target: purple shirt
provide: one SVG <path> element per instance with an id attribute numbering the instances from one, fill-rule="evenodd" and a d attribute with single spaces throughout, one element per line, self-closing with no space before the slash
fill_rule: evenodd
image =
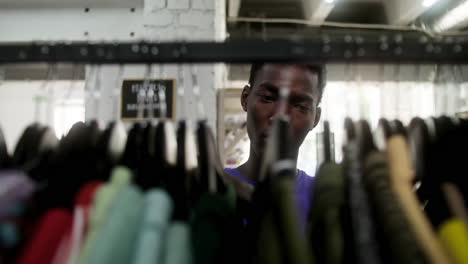
<path id="1" fill-rule="evenodd" d="M 295 181 L 295 189 L 294 200 L 296 204 L 299 214 L 299 218 L 301 226 L 305 227 L 309 210 L 310 209 L 314 178 L 309 176 L 303 170 L 298 170 L 298 174 Z M 233 175 L 250 184 L 255 185 L 256 182 L 244 176 L 235 168 L 226 168 L 225 171 L 232 175 Z"/>

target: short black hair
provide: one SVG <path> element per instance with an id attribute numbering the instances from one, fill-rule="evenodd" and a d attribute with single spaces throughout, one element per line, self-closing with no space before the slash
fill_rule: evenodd
<path id="1" fill-rule="evenodd" d="M 296 65 L 300 66 L 305 67 L 311 71 L 311 72 L 316 73 L 318 77 L 318 81 L 319 97 L 318 103 L 320 103 L 325 89 L 326 83 L 326 66 L 323 64 L 319 63 L 315 64 L 306 63 L 302 64 L 299 63 L 295 64 L 289 64 L 292 65 Z M 257 62 L 252 64 L 250 72 L 249 80 L 249 84 L 252 88 L 254 83 L 257 74 L 260 70 L 266 63 L 263 62 L 259 63 Z"/>

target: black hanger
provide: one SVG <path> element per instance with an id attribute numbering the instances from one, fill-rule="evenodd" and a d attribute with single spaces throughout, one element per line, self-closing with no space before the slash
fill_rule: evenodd
<path id="1" fill-rule="evenodd" d="M 189 128 L 185 120 L 178 121 L 178 126 L 176 134 L 177 142 L 177 151 L 176 166 L 174 170 L 175 174 L 168 178 L 167 188 L 172 197 L 174 201 L 174 212 L 173 217 L 177 220 L 187 220 L 189 215 L 189 207 L 188 203 L 189 197 L 190 181 L 193 175 L 191 175 L 192 171 L 189 170 L 192 169 L 187 166 L 188 161 L 187 160 L 188 157 L 186 152 L 187 148 L 187 138 L 189 132 L 190 134 Z"/>
<path id="2" fill-rule="evenodd" d="M 407 136 L 407 132 L 405 127 L 401 121 L 397 119 L 394 120 L 390 122 L 390 127 L 392 128 L 393 134 L 396 134 L 401 135 L 405 137 Z"/>
<path id="3" fill-rule="evenodd" d="M 24 171 L 27 175 L 38 183 L 42 182 L 48 178 L 48 168 L 50 165 L 51 160 L 59 144 L 59 142 L 54 132 L 51 128 L 47 127 L 41 127 L 38 131 L 38 135 L 37 142 L 34 147 L 27 148 L 31 155 L 21 166 L 20 169 Z"/>
<path id="4" fill-rule="evenodd" d="M 10 155 L 9 155 L 7 147 L 6 142 L 2 129 L 0 127 L 0 169 L 3 169 L 10 168 L 12 164 L 11 165 L 12 161 Z"/>
<path id="5" fill-rule="evenodd" d="M 40 137 L 42 127 L 38 123 L 34 123 L 28 126 L 27 126 L 16 145 L 15 150 L 13 156 L 13 165 L 18 168 L 22 166 L 34 157 L 37 153 L 38 141 Z"/>
<path id="6" fill-rule="evenodd" d="M 383 151 L 386 149 L 387 141 L 393 134 L 393 132 L 391 128 L 390 123 L 387 119 L 383 118 L 379 119 L 379 120 L 375 135 L 374 134 L 375 143 L 379 150 Z"/>
<path id="7" fill-rule="evenodd" d="M 456 138 L 457 131 L 457 127 L 448 116 L 442 116 L 434 119 L 437 137 L 431 146 L 428 163 L 428 168 L 422 182 L 418 192 L 427 203 L 425 209 L 426 213 L 434 226 L 438 226 L 444 221 L 449 218 L 451 214 L 443 193 L 441 187 L 444 182 L 456 182 L 456 176 L 459 172 L 464 170 L 465 159 L 457 157 L 457 148 L 463 143 Z"/>
<path id="8" fill-rule="evenodd" d="M 83 184 L 92 179 L 98 179 L 102 177 L 99 173 L 97 160 L 99 160 L 97 144 L 100 133 L 99 127 L 96 122 L 91 122 L 86 124 L 79 122 L 74 124 L 66 136 L 61 140 L 57 149 L 54 153 L 48 171 L 48 175 L 44 187 L 38 194 L 37 198 L 39 205 L 37 210 L 42 211 L 52 207 L 58 207 L 73 208 L 75 196 Z"/>
<path id="9" fill-rule="evenodd" d="M 323 140 L 324 156 L 324 161 L 327 162 L 332 162 L 332 152 L 333 154 L 331 139 L 329 122 L 325 120 L 323 124 L 324 124 Z"/>
<path id="10" fill-rule="evenodd" d="M 213 134 L 211 129 L 205 120 L 198 121 L 197 136 L 199 164 L 198 184 L 200 188 L 200 192 L 222 193 L 226 190 L 225 186 L 223 182 L 224 177 L 222 177 L 223 173 L 222 167 L 216 147 Z"/>
<path id="11" fill-rule="evenodd" d="M 370 152 L 377 149 L 374 142 L 372 133 L 369 125 L 367 121 L 365 120 L 359 120 L 355 125 L 356 137 L 360 151 L 359 150 L 361 158 L 363 158 Z"/>
<path id="12" fill-rule="evenodd" d="M 160 161 L 156 160 L 155 149 L 155 139 L 156 127 L 151 124 L 151 122 L 148 122 L 142 133 L 142 138 L 140 150 L 140 162 L 139 167 L 135 176 L 135 183 L 140 186 L 144 190 L 158 186 L 158 182 L 157 178 L 160 174 L 159 165 Z"/>
<path id="13" fill-rule="evenodd" d="M 143 133 L 144 127 L 139 123 L 134 123 L 128 134 L 125 149 L 120 161 L 119 164 L 125 166 L 134 171 L 138 169 L 140 158 L 140 153 L 141 155 L 140 149 L 143 139 Z"/>
<path id="14" fill-rule="evenodd" d="M 173 175 L 169 171 L 169 166 L 166 156 L 165 149 L 167 142 L 165 138 L 165 122 L 161 121 L 156 124 L 154 134 L 154 158 L 153 167 L 155 171 L 158 175 L 155 179 L 154 186 L 159 186 L 163 188 L 167 188 L 167 179 L 169 175 Z M 176 131 L 171 131 L 174 133 Z"/>
<path id="15" fill-rule="evenodd" d="M 465 136 L 468 135 L 468 119 L 459 119 L 459 123 L 457 124 L 457 128 L 456 133 L 454 136 L 454 140 L 458 143 L 454 155 L 455 158 L 453 162 L 458 165 L 455 172 L 453 181 L 462 193 L 466 204 L 468 204 L 468 177 L 465 177 L 464 173 L 466 169 L 460 168 L 464 166 L 467 162 L 465 157 L 468 157 L 468 138 Z"/>
<path id="16" fill-rule="evenodd" d="M 412 119 L 408 127 L 408 144 L 415 176 L 414 178 L 416 182 L 420 182 L 423 178 L 425 174 L 425 167 L 427 163 L 427 154 L 430 142 L 429 133 L 426 123 L 423 119 L 417 117 Z"/>
<path id="17" fill-rule="evenodd" d="M 356 135 L 355 127 L 353 122 L 351 118 L 347 117 L 344 121 L 344 127 L 346 135 L 345 138 L 347 142 L 353 141 L 355 139 Z"/>

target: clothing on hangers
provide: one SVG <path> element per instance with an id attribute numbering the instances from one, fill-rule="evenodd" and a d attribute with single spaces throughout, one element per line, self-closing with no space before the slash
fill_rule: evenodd
<path id="1" fill-rule="evenodd" d="M 468 250 L 467 252 L 468 244 L 468 229 L 465 225 L 461 219 L 456 218 L 452 218 L 442 223 L 438 230 L 438 235 L 443 244 L 452 258 L 454 263 L 459 264 L 464 263 L 468 263 Z"/>
<path id="2" fill-rule="evenodd" d="M 443 183 L 441 187 L 445 195 L 445 198 L 447 202 L 452 215 L 458 218 L 463 221 L 466 227 L 468 228 L 468 213 L 465 204 L 463 195 L 461 193 L 455 184 L 451 183 Z"/>
<path id="3" fill-rule="evenodd" d="M 190 221 L 193 250 L 193 261 L 195 264 L 224 263 L 238 263 L 237 256 L 238 252 L 231 250 L 236 248 L 241 241 L 236 241 L 237 232 L 238 232 L 235 220 L 236 200 L 235 188 L 231 185 L 227 185 L 227 189 L 225 194 L 215 194 L 207 192 L 201 195 L 201 196 L 193 207 Z"/>
<path id="4" fill-rule="evenodd" d="M 310 242 L 313 255 L 316 263 L 337 264 L 341 264 L 345 260 L 344 255 L 345 239 L 342 225 L 343 213 L 345 201 L 345 180 L 342 165 L 330 162 L 327 162 L 321 165 L 315 177 L 314 186 L 314 192 L 311 193 L 312 199 L 311 209 L 308 216 L 307 234 L 307 238 Z"/>
<path id="5" fill-rule="evenodd" d="M 311 193 L 313 193 L 314 177 L 309 176 L 307 173 L 301 170 L 297 169 L 297 174 L 295 178 L 294 185 L 294 197 L 295 205 L 298 210 L 299 214 L 299 223 L 303 230 L 306 224 L 307 218 L 310 208 L 312 202 L 311 197 Z M 246 183 L 250 185 L 255 187 L 258 183 L 244 176 L 239 172 L 237 168 L 225 168 L 224 171 L 236 177 Z"/>
<path id="6" fill-rule="evenodd" d="M 357 263 L 382 263 L 381 255 L 376 233 L 376 225 L 371 208 L 367 192 L 365 191 L 363 179 L 363 168 L 361 164 L 361 151 L 357 145 L 357 141 L 354 140 L 349 142 L 344 148 L 344 162 L 345 174 L 347 177 L 349 183 L 348 188 L 350 212 L 354 243 L 354 254 L 356 255 Z"/>
<path id="7" fill-rule="evenodd" d="M 258 250 L 258 254 L 257 259 L 258 263 L 310 263 L 312 259 L 310 255 L 308 242 L 302 234 L 301 228 L 298 224 L 298 212 L 294 205 L 293 199 L 294 189 L 294 182 L 295 164 L 289 160 L 284 160 L 284 162 L 278 162 L 274 164 L 271 170 L 272 174 L 265 183 L 265 192 L 258 194 L 262 196 L 265 214 L 260 215 L 260 228 L 257 242 Z"/>
<path id="8" fill-rule="evenodd" d="M 154 188 L 147 191 L 145 195 L 145 201 L 142 224 L 139 231 L 132 263 L 136 264 L 155 263 L 160 263 L 163 259 L 165 244 L 168 238 L 167 235 L 173 210 L 173 203 L 172 199 L 166 191 L 162 189 Z"/>
<path id="9" fill-rule="evenodd" d="M 143 214 L 143 207 L 144 205 L 143 194 L 138 187 L 132 184 L 127 184 L 122 187 L 111 202 L 108 213 L 103 220 L 104 224 L 95 232 L 95 238 L 89 246 L 88 250 L 81 261 L 88 264 L 125 264 L 130 262 L 135 251 L 135 247 L 137 240 L 137 236 Z"/>
<path id="10" fill-rule="evenodd" d="M 181 221 L 176 220 L 170 224 L 168 229 L 167 236 L 166 244 L 162 264 L 189 264 L 193 263 L 193 254 L 192 250 L 190 226 L 186 223 Z"/>
<path id="11" fill-rule="evenodd" d="M 0 217 L 1 220 L 15 212 L 18 206 L 23 206 L 23 203 L 29 199 L 37 188 L 36 184 L 21 171 L 17 170 L 0 170 Z"/>
<path id="12" fill-rule="evenodd" d="M 421 210 L 415 194 L 412 187 L 413 175 L 410 165 L 410 161 L 405 139 L 400 135 L 390 137 L 387 144 L 387 157 L 393 190 L 416 236 L 418 242 L 428 262 L 436 264 L 452 263 L 443 247 L 434 232 L 428 220 Z"/>
<path id="13" fill-rule="evenodd" d="M 18 259 L 15 263 L 20 264 L 28 264 L 33 263 L 44 264 L 48 264 L 52 262 L 55 253 L 60 243 L 63 234 L 67 233 L 71 227 L 72 223 L 72 216 L 71 212 L 63 208 L 54 208 L 47 211 L 39 221 L 33 234 L 24 247 Z"/>
<path id="14" fill-rule="evenodd" d="M 67 234 L 64 235 L 60 244 L 60 247 L 57 251 L 54 258 L 53 264 L 72 264 L 76 263 L 80 250 L 85 238 L 88 225 L 90 207 L 93 201 L 95 192 L 102 184 L 102 182 L 98 180 L 87 182 L 80 190 L 75 200 L 75 206 L 73 210 L 73 216 L 72 227 Z"/>
<path id="15" fill-rule="evenodd" d="M 98 233 L 105 223 L 105 221 L 108 217 L 113 201 L 124 186 L 129 184 L 132 178 L 132 174 L 129 169 L 121 166 L 119 166 L 113 169 L 110 182 L 99 187 L 96 191 L 94 195 L 93 205 L 92 205 L 88 222 L 88 229 L 86 238 L 81 248 L 78 263 L 82 264 L 89 263 L 87 262 L 88 257 L 98 238 Z"/>
<path id="16" fill-rule="evenodd" d="M 374 151 L 368 154 L 364 162 L 364 170 L 363 179 L 367 189 L 373 210 L 375 212 L 377 232 L 380 238 L 379 240 L 382 246 L 382 258 L 388 261 L 388 263 L 425 263 L 424 257 L 411 228 L 402 209 L 396 201 L 397 199 L 392 189 L 386 158 L 384 153 Z"/>

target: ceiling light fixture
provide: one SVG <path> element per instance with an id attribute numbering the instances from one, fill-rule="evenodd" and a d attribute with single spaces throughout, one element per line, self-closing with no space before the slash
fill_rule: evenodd
<path id="1" fill-rule="evenodd" d="M 428 8 L 429 7 L 430 7 L 435 4 L 438 0 L 423 0 L 422 4 L 423 6 Z"/>
<path id="2" fill-rule="evenodd" d="M 326 3 L 331 4 L 335 2 L 335 0 L 324 0 Z"/>
<path id="3" fill-rule="evenodd" d="M 464 27 L 468 25 L 468 12 L 467 14 L 468 6 L 468 1 L 466 0 L 449 11 L 436 21 L 434 25 L 434 30 L 441 32 L 460 28 Z"/>

